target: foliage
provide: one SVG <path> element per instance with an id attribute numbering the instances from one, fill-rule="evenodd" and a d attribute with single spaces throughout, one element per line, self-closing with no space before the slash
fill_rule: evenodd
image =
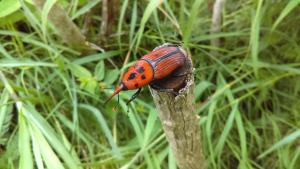
<path id="1" fill-rule="evenodd" d="M 202 132 L 203 145 L 210 168 L 298 168 L 300 164 L 300 122 L 300 63 L 299 0 L 284 1 L 280 0 L 241 0 L 227 1 L 223 16 L 222 33 L 209 34 L 211 21 L 212 1 L 194 0 L 179 1 L 181 0 L 120 1 L 118 23 L 114 25 L 113 33 L 107 37 L 101 36 L 99 31 L 101 20 L 101 1 L 76 0 L 59 2 L 79 28 L 87 29 L 86 37 L 88 41 L 98 43 L 106 52 L 81 53 L 67 46 L 61 39 L 52 24 L 46 20 L 47 14 L 54 2 L 49 0 L 47 11 L 40 12 L 31 1 L 1 0 L 0 5 L 0 92 L 0 168 L 109 168 L 176 168 L 175 160 L 169 148 L 156 113 L 149 91 L 145 87 L 142 95 L 127 108 L 125 104 L 134 91 L 121 92 L 119 106 L 116 99 L 104 106 L 104 101 L 112 91 L 108 89 L 117 85 L 120 74 L 134 61 L 157 46 L 165 42 L 183 43 L 194 61 L 196 82 L 196 112 L 202 117 L 199 122 Z M 214 38 L 221 38 L 221 47 L 210 46 L 210 40 Z M 222 56 L 212 55 L 212 51 L 218 51 Z"/>

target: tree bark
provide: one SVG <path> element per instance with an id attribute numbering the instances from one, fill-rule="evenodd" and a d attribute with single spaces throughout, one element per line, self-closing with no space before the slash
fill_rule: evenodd
<path id="1" fill-rule="evenodd" d="M 176 159 L 178 165 L 180 169 L 205 169 L 206 165 L 204 156 L 202 152 L 202 145 L 200 137 L 200 130 L 199 121 L 200 117 L 198 115 L 194 114 L 195 110 L 194 95 L 194 77 L 192 73 L 186 75 L 184 83 L 185 84 L 177 93 L 164 92 L 156 90 L 150 87 L 150 90 L 154 100 L 158 113 L 160 119 L 167 139 L 172 149 L 174 155 Z M 188 72 L 192 72 L 192 68 L 191 59 L 187 56 L 188 60 L 187 64 L 190 64 Z"/>

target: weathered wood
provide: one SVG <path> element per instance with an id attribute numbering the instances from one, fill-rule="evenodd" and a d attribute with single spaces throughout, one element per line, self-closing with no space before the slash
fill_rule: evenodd
<path id="1" fill-rule="evenodd" d="M 49 22 L 50 20 L 54 27 L 64 41 L 75 49 L 79 49 L 81 51 L 85 51 L 89 49 L 89 42 L 87 42 L 85 36 L 81 33 L 79 29 L 63 9 L 56 3 L 55 3 L 50 10 L 48 16 Z M 39 9 L 43 10 L 44 5 L 46 1 L 44 0 L 33 0 L 34 3 Z"/>
<path id="2" fill-rule="evenodd" d="M 160 119 L 167 139 L 172 149 L 174 155 L 176 159 L 178 165 L 180 169 L 205 169 L 206 167 L 205 159 L 202 152 L 202 146 L 200 136 L 199 115 L 194 114 L 195 110 L 194 95 L 194 77 L 192 73 L 185 74 L 184 86 L 177 92 L 164 92 L 156 90 L 150 87 L 150 90 L 154 100 L 158 113 Z M 186 67 L 191 70 L 184 70 L 187 72 L 192 72 L 192 66 L 191 61 L 189 57 L 186 63 L 191 65 Z"/>

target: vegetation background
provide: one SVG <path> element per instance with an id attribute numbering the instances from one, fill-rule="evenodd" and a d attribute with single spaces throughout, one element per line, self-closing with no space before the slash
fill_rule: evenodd
<path id="1" fill-rule="evenodd" d="M 97 168 L 106 169 L 123 168 L 163 168 L 176 169 L 176 163 L 163 132 L 147 87 L 143 91 L 139 98 L 130 104 L 128 113 L 125 104 L 134 91 L 121 92 L 119 106 L 115 99 L 106 106 L 103 102 L 113 90 L 103 88 L 112 88 L 117 85 L 121 73 L 136 60 L 157 46 L 167 42 L 183 44 L 191 55 L 194 63 L 195 71 L 197 113 L 201 116 L 200 124 L 204 151 L 209 168 L 299 169 L 300 163 L 300 75 L 300 15 L 299 0 L 227 0 L 222 12 L 222 23 L 219 31 L 212 31 L 213 0 L 91 0 L 47 0 L 44 5 L 44 0 L 0 0 L 0 9 L 0 168 L 19 168 L 23 169 L 40 168 L 58 169 L 67 168 Z M 218 43 L 211 43 L 217 39 Z"/>

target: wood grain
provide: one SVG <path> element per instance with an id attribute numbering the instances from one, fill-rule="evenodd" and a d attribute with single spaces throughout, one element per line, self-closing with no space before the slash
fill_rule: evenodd
<path id="1" fill-rule="evenodd" d="M 160 119 L 167 139 L 172 149 L 174 155 L 176 159 L 178 165 L 180 169 L 206 169 L 206 164 L 204 156 L 202 152 L 202 146 L 200 136 L 199 115 L 194 114 L 195 110 L 194 95 L 194 77 L 192 73 L 186 75 L 184 87 L 179 90 L 177 94 L 173 92 L 164 92 L 150 88 L 151 93 L 153 97 L 158 113 Z M 187 66 L 191 70 L 185 70 L 188 72 L 192 72 L 192 66 Z M 190 65 L 192 61 L 188 57 Z"/>

